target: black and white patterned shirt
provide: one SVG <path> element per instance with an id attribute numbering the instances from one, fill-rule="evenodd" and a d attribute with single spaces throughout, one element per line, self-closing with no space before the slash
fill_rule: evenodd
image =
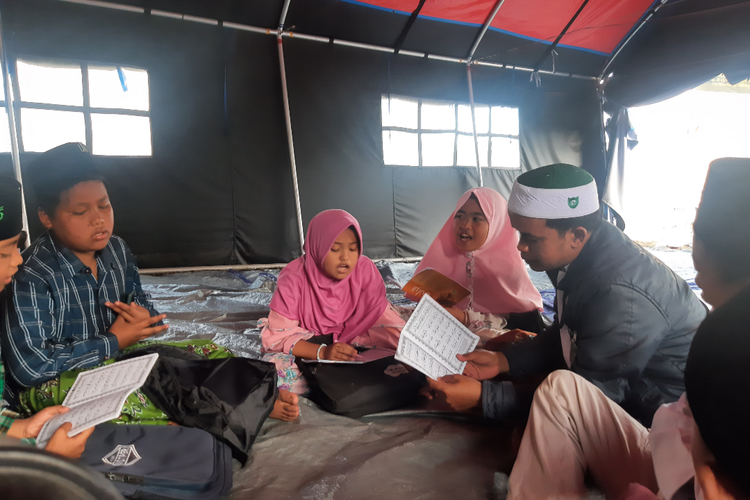
<path id="1" fill-rule="evenodd" d="M 15 277 L 5 301 L 5 317 L 0 326 L 6 368 L 21 386 L 32 387 L 59 376 L 62 372 L 99 365 L 119 350 L 117 338 L 107 331 L 118 317 L 106 306 L 105 302 L 123 301 L 129 293 L 134 292 L 134 301 L 151 311 L 152 316 L 157 314 L 141 287 L 139 273 L 130 249 L 122 239 L 113 235 L 105 248 L 96 254 L 98 280 L 71 250 L 54 242 L 49 232 L 36 240 L 24 253 L 24 263 Z"/>

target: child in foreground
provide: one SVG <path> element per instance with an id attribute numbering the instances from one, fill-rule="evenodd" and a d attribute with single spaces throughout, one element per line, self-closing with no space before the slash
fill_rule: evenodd
<path id="1" fill-rule="evenodd" d="M 294 362 L 294 356 L 304 359 L 351 360 L 358 354 L 353 344 L 395 349 L 404 322 L 387 300 L 384 283 L 374 263 L 362 254 L 362 234 L 358 221 L 344 210 L 325 210 L 311 220 L 308 229 L 304 255 L 288 264 L 279 275 L 277 287 L 271 302 L 269 317 L 261 319 L 264 360 L 272 361 L 277 365 L 280 388 L 301 394 L 308 390 Z M 308 342 L 313 336 L 333 334 L 333 343 L 329 345 Z"/>
<path id="2" fill-rule="evenodd" d="M 124 241 L 113 234 L 114 213 L 104 181 L 91 155 L 82 144 L 68 143 L 48 151 L 29 166 L 26 176 L 37 199 L 39 219 L 47 230 L 24 254 L 25 259 L 6 304 L 7 319 L 2 326 L 4 347 L 12 376 L 20 387 L 20 406 L 27 413 L 32 414 L 49 405 L 61 402 L 74 381 L 78 371 L 108 362 L 119 352 L 168 328 L 160 322 L 167 316 L 157 312 L 142 289 L 135 259 Z M 168 423 L 167 416 L 137 390 L 127 399 L 120 420 L 126 422 Z M 281 393 L 271 417 L 287 420 L 296 418 L 298 410 L 295 394 Z M 208 341 L 191 341 L 183 345 L 211 358 L 232 356 L 230 352 Z"/>
<path id="3" fill-rule="evenodd" d="M 0 181 L 0 237 L 0 280 L 2 289 L 9 284 L 22 261 L 19 249 L 22 225 L 22 207 L 21 186 L 16 180 L 3 177 Z M 65 413 L 68 409 L 59 405 L 49 407 L 30 418 L 22 419 L 16 414 L 4 409 L 0 410 L 0 434 L 30 442 L 36 438 L 44 424 L 51 418 L 60 413 Z M 71 438 L 66 435 L 73 425 L 67 422 L 57 430 L 46 446 L 46 450 L 66 457 L 75 458 L 79 457 L 85 449 L 85 444 L 89 436 L 94 431 L 93 427 Z M 0 361 L 0 397 L 3 393 L 5 377 L 3 365 Z"/>

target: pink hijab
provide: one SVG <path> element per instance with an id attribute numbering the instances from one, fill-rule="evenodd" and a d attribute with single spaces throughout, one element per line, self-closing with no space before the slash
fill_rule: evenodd
<path id="1" fill-rule="evenodd" d="M 500 314 L 524 312 L 542 308 L 541 296 L 532 283 L 517 247 L 519 240 L 516 232 L 511 225 L 508 213 L 506 200 L 493 189 L 481 187 L 469 190 L 460 198 L 455 209 L 434 240 L 417 268 L 416 273 L 426 268 L 434 269 L 473 291 L 472 309 L 485 313 Z M 473 290 L 467 271 L 467 264 L 470 260 L 469 254 L 461 252 L 456 246 L 453 230 L 453 221 L 457 211 L 467 202 L 471 195 L 475 196 L 489 223 L 489 229 L 486 242 L 474 253 Z M 470 296 L 456 305 L 462 309 L 468 308 Z"/>
<path id="2" fill-rule="evenodd" d="M 318 214 L 310 221 L 304 246 L 305 254 L 289 263 L 279 275 L 277 287 L 270 304 L 270 308 L 288 319 L 300 321 L 300 326 L 318 334 L 332 334 L 336 342 L 347 342 L 370 329 L 386 309 L 388 304 L 384 283 L 378 270 L 373 262 L 362 254 L 362 234 L 358 221 L 345 210 L 327 210 Z M 342 280 L 329 277 L 322 268 L 322 263 L 339 234 L 350 226 L 354 228 L 360 243 L 360 256 L 351 274 Z"/>

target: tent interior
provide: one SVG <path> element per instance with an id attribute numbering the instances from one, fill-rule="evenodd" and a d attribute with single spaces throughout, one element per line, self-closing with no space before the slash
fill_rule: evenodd
<path id="1" fill-rule="evenodd" d="M 107 104 L 92 104 L 90 95 L 76 101 L 37 98 L 26 89 L 16 61 L 69 67 L 135 68 L 147 71 L 147 106 L 119 112 L 146 120 L 148 150 L 139 156 L 100 155 L 117 213 L 117 233 L 127 241 L 143 268 L 287 262 L 301 253 L 276 35 L 285 2 L 189 1 L 70 2 L 47 0 L 4 1 L 2 8 L 3 42 L 12 86 L 21 171 L 47 145 L 33 146 L 33 114 L 68 112 L 76 125 L 61 127 L 67 134 L 57 140 L 80 140 L 96 151 L 102 114 L 114 114 Z M 425 12 L 413 17 L 419 1 L 367 2 L 296 0 L 289 3 L 282 38 L 302 227 L 319 211 L 333 207 L 346 209 L 361 221 L 365 253 L 372 258 L 416 257 L 422 255 L 461 192 L 478 184 L 476 165 L 440 168 L 384 164 L 383 133 L 404 131 L 383 127 L 381 110 L 384 95 L 450 105 L 470 103 L 466 60 L 485 22 L 498 2 L 474 2 L 471 9 L 423 1 Z M 609 178 L 601 109 L 601 87 L 609 109 L 665 98 L 723 73 L 744 80 L 748 60 L 747 1 L 700 2 L 596 1 L 587 4 L 553 49 L 549 50 L 581 5 L 576 2 L 503 2 L 475 52 L 470 66 L 475 104 L 517 108 L 516 163 L 504 168 L 482 168 L 484 184 L 507 196 L 514 178 L 523 171 L 554 162 L 574 163 L 593 173 L 602 192 Z M 1 154 L 0 172 L 12 173 L 12 154 Z M 41 232 L 35 217 L 29 217 L 32 238 Z M 51 88 L 59 77 L 52 73 L 41 77 Z M 34 200 L 29 199 L 28 213 L 36 213 Z M 372 50 L 340 43 L 367 44 Z"/>
<path id="2" fill-rule="evenodd" d="M 723 73 L 731 84 L 750 77 L 750 2 L 737 0 L 480 0 L 466 3 L 417 0 L 215 0 L 119 0 L 5 0 L 0 7 L 2 48 L 8 147 L 0 151 L 0 174 L 21 173 L 42 151 L 67 141 L 87 143 L 102 167 L 116 214 L 115 232 L 128 243 L 143 269 L 225 265 L 222 270 L 144 276 L 144 284 L 173 325 L 167 338 L 211 338 L 245 356 L 260 356 L 257 320 L 266 315 L 277 272 L 247 266 L 289 262 L 301 254 L 302 234 L 312 216 L 328 208 L 346 209 L 361 222 L 364 253 L 372 259 L 419 259 L 464 191 L 481 183 L 506 196 L 519 173 L 553 163 L 572 163 L 591 172 L 616 223 L 623 162 L 618 152 L 628 138 L 627 107 L 663 100 Z M 246 468 L 236 468 L 234 498 L 487 498 L 493 486 L 493 473 L 510 469 L 513 425 L 491 426 L 470 414 L 446 419 L 427 418 L 421 409 L 357 420 L 329 415 L 306 401 L 299 422 L 266 424 Z M 383 261 L 378 264 L 393 302 L 403 301 L 399 290 L 414 270 L 413 264 Z M 105 78 L 115 78 L 117 88 L 145 91 L 145 101 L 101 98 Z M 32 194 L 26 200 L 31 239 L 42 233 Z M 130 135 L 141 138 L 133 153 L 119 147 Z M 550 290 L 546 277 L 534 277 L 538 289 Z"/>

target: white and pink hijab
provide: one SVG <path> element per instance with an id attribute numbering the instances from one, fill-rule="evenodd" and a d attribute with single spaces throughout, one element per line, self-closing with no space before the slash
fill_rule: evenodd
<path id="1" fill-rule="evenodd" d="M 456 306 L 466 310 L 471 299 L 472 309 L 480 312 L 494 314 L 521 313 L 543 308 L 541 296 L 531 281 L 523 261 L 517 248 L 519 241 L 517 233 L 511 225 L 506 200 L 497 192 L 489 188 L 480 187 L 469 190 L 460 198 L 453 212 L 440 231 L 417 268 L 416 273 L 426 268 L 432 268 L 459 283 L 471 291 L 473 296 L 468 297 Z M 471 255 L 459 250 L 456 244 L 453 229 L 453 221 L 457 211 L 467 202 L 472 195 L 476 198 L 489 224 L 489 230 L 486 242 Z M 471 267 L 471 277 L 467 270 Z"/>

